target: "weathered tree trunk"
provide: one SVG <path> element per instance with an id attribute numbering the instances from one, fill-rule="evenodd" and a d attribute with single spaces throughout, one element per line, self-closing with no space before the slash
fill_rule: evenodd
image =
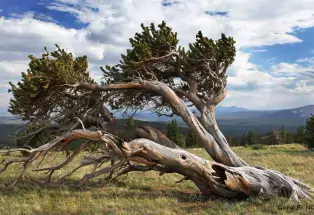
<path id="1" fill-rule="evenodd" d="M 207 132 L 213 137 L 215 142 L 213 145 L 217 148 L 222 152 L 220 157 L 216 158 L 212 157 L 215 161 L 231 166 L 240 166 L 247 165 L 247 163 L 237 156 L 231 149 L 226 139 L 223 134 L 220 130 L 217 123 L 215 116 L 215 110 L 217 105 L 225 98 L 227 91 L 225 87 L 213 98 L 206 98 L 206 102 L 201 99 L 196 95 L 197 89 L 197 84 L 194 80 L 185 79 L 190 85 L 190 89 L 188 93 L 182 90 L 176 89 L 174 90 L 178 93 L 189 99 L 190 103 L 191 101 L 195 107 L 199 111 L 201 115 L 198 120 L 202 125 Z M 222 155 L 224 158 L 221 159 Z"/>
<path id="2" fill-rule="evenodd" d="M 149 90 L 153 91 L 159 94 L 165 98 L 170 103 L 172 107 L 175 111 L 185 122 L 190 128 L 194 129 L 197 134 L 202 142 L 205 149 L 208 153 L 215 161 L 228 166 L 242 166 L 247 164 L 232 151 L 228 144 L 226 140 L 218 128 L 216 121 L 212 117 L 210 111 L 205 106 L 203 110 L 201 110 L 201 120 L 199 121 L 196 117 L 181 99 L 177 96 L 175 92 L 166 85 L 160 82 L 153 82 L 143 81 L 143 88 Z"/>
<path id="3" fill-rule="evenodd" d="M 183 175 L 187 179 L 193 181 L 203 194 L 210 195 L 216 195 L 221 197 L 232 198 L 242 196 L 259 196 L 266 199 L 281 196 L 289 197 L 293 199 L 304 198 L 309 198 L 305 191 L 304 191 L 298 187 L 298 182 L 275 171 L 247 166 L 237 167 L 230 167 L 219 163 L 206 160 L 181 149 L 170 149 L 145 139 L 137 139 L 126 144 L 128 149 L 132 151 L 142 147 L 144 149 L 135 154 L 152 163 L 151 165 L 156 167 L 156 169 L 162 172 L 175 172 Z"/>
<path id="4" fill-rule="evenodd" d="M 24 168 L 19 178 L 24 175 L 28 167 L 42 156 L 43 157 L 53 149 L 77 139 L 86 139 L 87 141 L 75 152 L 67 160 L 56 166 L 47 168 L 35 169 L 32 171 L 49 171 L 49 181 L 54 172 L 70 163 L 73 158 L 82 151 L 89 141 L 101 141 L 107 146 L 101 155 L 94 157 L 85 157 L 80 166 L 74 169 L 67 177 L 81 167 L 89 165 L 94 165 L 94 170 L 90 173 L 85 175 L 79 183 L 79 187 L 87 181 L 95 177 L 118 170 L 117 175 L 123 174 L 133 170 L 153 170 L 162 173 L 178 173 L 185 177 L 183 180 L 191 180 L 199 189 L 204 195 L 214 195 L 227 198 L 232 198 L 244 196 L 258 196 L 264 198 L 271 198 L 281 196 L 289 197 L 295 200 L 302 198 L 310 198 L 309 196 L 313 191 L 311 188 L 297 181 L 272 170 L 268 170 L 249 166 L 235 167 L 231 167 L 215 162 L 209 161 L 188 152 L 182 149 L 172 149 L 143 138 L 125 142 L 119 138 L 105 132 L 94 132 L 86 130 L 74 130 L 40 147 L 31 150 L 23 149 L 10 150 L 12 151 L 27 151 L 32 154 L 27 158 L 3 161 L 5 167 L 0 172 L 4 171 L 10 164 L 19 162 L 24 164 Z M 102 168 L 103 164 L 113 160 L 117 161 L 113 165 Z M 138 167 L 135 163 L 142 164 Z"/>
<path id="5" fill-rule="evenodd" d="M 214 137 L 215 141 L 224 154 L 224 156 L 232 158 L 232 159 L 231 163 L 225 165 L 234 166 L 244 166 L 248 165 L 248 164 L 236 155 L 232 150 L 229 145 L 227 140 L 219 128 L 215 118 L 215 111 L 214 107 L 210 107 L 208 108 L 204 108 L 201 113 L 200 121 L 201 123 L 208 132 Z"/>
<path id="6" fill-rule="evenodd" d="M 141 171 L 154 170 L 163 173 L 178 173 L 184 176 L 184 179 L 193 181 L 202 193 L 206 195 L 217 195 L 222 197 L 231 198 L 242 196 L 259 196 L 263 198 L 271 198 L 279 196 L 285 196 L 295 200 L 302 198 L 310 198 L 309 194 L 313 192 L 312 188 L 278 172 L 248 165 L 232 151 L 219 129 L 211 106 L 204 106 L 205 108 L 201 110 L 201 119 L 199 120 L 189 109 L 184 102 L 179 98 L 175 92 L 166 85 L 157 81 L 140 81 L 139 83 L 119 84 L 115 84 L 102 86 L 92 85 L 75 85 L 72 87 L 85 88 L 96 92 L 121 89 L 144 89 L 158 94 L 167 100 L 176 113 L 196 132 L 202 142 L 205 149 L 214 160 L 214 162 L 203 159 L 188 152 L 182 149 L 167 147 L 147 139 L 136 139 L 129 142 L 125 142 L 121 139 L 109 133 L 100 131 L 89 131 L 84 129 L 80 130 L 74 130 L 40 147 L 31 150 L 25 149 L 17 149 L 14 151 L 24 151 L 32 154 L 27 158 L 3 161 L 4 167 L 0 172 L 4 171 L 7 167 L 13 163 L 19 162 L 24 163 L 24 168 L 19 178 L 23 176 L 27 168 L 40 157 L 44 157 L 49 152 L 67 144 L 76 139 L 85 139 L 91 141 L 103 141 L 106 147 L 103 150 L 103 154 L 99 156 L 86 157 L 79 166 L 69 173 L 66 177 L 70 175 L 78 169 L 87 165 L 93 165 L 95 170 L 84 176 L 80 183 L 81 184 L 88 180 L 103 174 L 108 173 L 112 175 L 113 171 L 117 171 L 117 176 L 134 170 Z M 50 171 L 49 180 L 54 172 L 68 164 L 88 143 L 88 141 L 76 152 L 60 165 L 54 167 L 34 170 L 35 171 Z M 137 130 L 140 135 L 149 137 L 153 140 L 161 139 L 154 132 L 141 128 Z M 101 168 L 104 163 L 110 161 L 112 165 L 109 167 Z M 133 165 L 138 162 L 141 166 Z"/>
<path id="7" fill-rule="evenodd" d="M 123 139 L 127 141 L 129 141 L 138 138 L 144 138 L 153 141 L 170 148 L 181 148 L 178 146 L 172 141 L 165 136 L 162 132 L 157 129 L 147 125 L 140 125 L 133 128 L 131 128 L 127 126 L 118 125 L 110 123 L 105 126 L 105 130 L 110 133 L 116 134 Z"/>

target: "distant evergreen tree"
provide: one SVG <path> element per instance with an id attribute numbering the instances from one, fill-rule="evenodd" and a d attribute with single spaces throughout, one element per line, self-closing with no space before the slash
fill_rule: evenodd
<path id="1" fill-rule="evenodd" d="M 171 140 L 174 142 L 176 142 L 176 138 L 179 133 L 179 130 L 178 125 L 176 119 L 172 119 L 169 123 L 167 127 L 167 129 L 166 136 Z"/>
<path id="2" fill-rule="evenodd" d="M 171 140 L 174 142 L 175 142 L 176 138 L 176 137 L 179 132 L 178 124 L 176 119 L 174 119 L 172 120 L 168 123 L 166 136 Z"/>
<path id="3" fill-rule="evenodd" d="M 286 138 L 286 143 L 291 144 L 292 142 L 293 144 L 295 140 L 295 136 L 293 132 L 289 131 L 287 131 Z"/>
<path id="4" fill-rule="evenodd" d="M 248 142 L 248 145 L 252 145 L 257 143 L 255 134 L 254 130 L 249 130 L 247 138 Z"/>
<path id="5" fill-rule="evenodd" d="M 281 144 L 282 142 L 280 137 L 280 133 L 279 133 L 278 129 L 274 129 L 274 130 L 268 133 L 268 143 L 272 145 L 274 145 Z"/>
<path id="6" fill-rule="evenodd" d="M 314 148 L 314 116 L 312 113 L 308 119 L 307 118 L 305 129 L 305 134 L 304 143 L 307 147 L 311 149 L 312 148 Z"/>
<path id="7" fill-rule="evenodd" d="M 280 133 L 281 139 L 281 141 L 283 144 L 287 143 L 287 132 L 284 125 L 283 125 Z"/>
<path id="8" fill-rule="evenodd" d="M 177 133 L 174 141 L 179 147 L 185 148 L 187 147 L 186 144 L 186 140 L 184 135 L 179 133 Z"/>
<path id="9" fill-rule="evenodd" d="M 233 136 L 227 136 L 227 139 L 229 146 L 233 146 L 232 137 Z"/>
<path id="10" fill-rule="evenodd" d="M 135 126 L 135 122 L 133 117 L 129 117 L 127 123 L 127 124 L 130 128 L 134 128 Z"/>
<path id="11" fill-rule="evenodd" d="M 298 127 L 298 128 L 295 135 L 295 140 L 297 143 L 304 144 L 305 134 L 305 127 L 303 126 L 302 126 Z"/>
<path id="12" fill-rule="evenodd" d="M 247 138 L 245 134 L 242 134 L 241 139 L 241 145 L 243 146 L 247 146 Z"/>
<path id="13" fill-rule="evenodd" d="M 232 145 L 235 146 L 242 146 L 241 137 L 237 137 L 233 136 L 232 139 Z"/>
<path id="14" fill-rule="evenodd" d="M 176 119 L 172 119 L 167 126 L 166 136 L 172 141 L 178 145 L 179 146 L 184 148 L 185 146 L 186 148 L 186 143 L 185 136 L 179 133 L 179 129 L 178 124 Z"/>
<path id="15" fill-rule="evenodd" d="M 200 143 L 199 139 L 196 133 L 193 129 L 189 129 L 189 130 L 186 141 L 186 147 L 190 148 L 191 147 L 198 147 L 200 146 L 199 142 Z"/>

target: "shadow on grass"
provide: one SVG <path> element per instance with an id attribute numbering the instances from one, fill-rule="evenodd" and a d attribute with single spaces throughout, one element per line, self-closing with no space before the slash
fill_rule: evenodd
<path id="1" fill-rule="evenodd" d="M 282 149 L 270 149 L 266 150 L 253 150 L 249 152 L 245 152 L 248 153 L 254 156 L 260 156 L 258 157 L 264 156 L 278 154 L 287 154 L 295 156 L 310 157 L 314 157 L 314 150 L 312 149 L 300 150 Z"/>
<path id="2" fill-rule="evenodd" d="M 298 150 L 300 151 L 294 150 L 281 150 L 281 152 L 282 152 L 293 155 L 294 156 L 307 156 L 314 157 L 314 150 L 312 149 L 308 149 L 306 150 Z"/>
<path id="3" fill-rule="evenodd" d="M 32 193 L 34 192 L 41 197 L 45 195 L 58 195 L 62 192 L 62 198 L 73 197 L 79 198 L 82 194 L 91 192 L 91 196 L 94 198 L 130 198 L 134 199 L 157 198 L 163 197 L 168 198 L 174 198 L 181 203 L 191 203 L 189 207 L 203 207 L 201 203 L 206 203 L 209 201 L 221 201 L 234 203 L 246 199 L 246 197 L 240 197 L 235 199 L 229 200 L 214 196 L 203 196 L 195 187 L 195 190 L 188 188 L 182 190 L 174 185 L 164 186 L 154 186 L 154 183 L 150 186 L 133 185 L 126 182 L 115 180 L 107 181 L 103 180 L 101 183 L 96 180 L 88 182 L 83 187 L 76 187 L 78 180 L 72 179 L 68 179 L 62 182 L 57 182 L 45 183 L 43 178 L 33 180 L 29 178 L 17 183 L 14 187 L 10 187 L 10 183 L 0 178 L 0 191 L 2 196 L 11 196 L 9 197 L 19 196 L 23 193 Z M 116 188 L 122 188 L 121 190 L 117 191 Z M 109 189 L 115 188 L 113 191 Z M 64 192 L 65 190 L 70 192 Z"/>

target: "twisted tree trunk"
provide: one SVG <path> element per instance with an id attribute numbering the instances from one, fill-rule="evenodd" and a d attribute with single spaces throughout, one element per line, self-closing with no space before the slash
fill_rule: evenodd
<path id="1" fill-rule="evenodd" d="M 78 167 L 64 177 L 67 177 L 80 168 L 89 165 L 94 165 L 94 170 L 90 173 L 85 175 L 78 185 L 80 185 L 93 178 L 108 173 L 112 177 L 114 170 L 117 178 L 120 174 L 125 174 L 131 171 L 142 171 L 153 170 L 162 173 L 178 173 L 184 176 L 184 180 L 192 180 L 202 193 L 206 195 L 217 195 L 222 197 L 231 198 L 242 196 L 259 196 L 263 198 L 271 198 L 280 196 L 284 196 L 296 200 L 303 198 L 310 198 L 310 194 L 314 191 L 310 187 L 298 181 L 273 170 L 270 170 L 259 167 L 250 166 L 246 163 L 232 151 L 218 127 L 213 113 L 214 109 L 207 105 L 202 108 L 200 121 L 170 87 L 160 82 L 156 81 L 140 81 L 135 83 L 104 85 L 104 86 L 81 84 L 68 86 L 75 88 L 82 88 L 97 92 L 122 89 L 142 89 L 156 93 L 164 98 L 181 118 L 196 132 L 202 142 L 205 149 L 214 160 L 214 162 L 209 161 L 192 154 L 182 149 L 174 148 L 170 148 L 154 142 L 160 138 L 153 132 L 140 128 L 138 131 L 142 136 L 149 135 L 153 141 L 143 138 L 125 142 L 122 139 L 104 131 L 89 131 L 84 129 L 71 131 L 56 139 L 46 144 L 34 149 L 17 149 L 12 151 L 23 151 L 31 154 L 28 158 L 8 160 L 3 160 L 4 167 L 0 172 L 4 171 L 7 167 L 13 163 L 19 162 L 24 164 L 24 168 L 18 180 L 25 174 L 27 168 L 41 157 L 45 158 L 45 155 L 49 152 L 64 146 L 70 142 L 77 139 L 86 139 L 87 141 L 63 163 L 51 168 L 36 169 L 33 171 L 50 171 L 49 180 L 51 179 L 53 173 L 66 165 L 87 146 L 89 141 L 102 141 L 105 147 L 101 155 L 86 157 Z M 102 168 L 105 162 L 111 162 L 111 166 Z"/>
<path id="2" fill-rule="evenodd" d="M 172 89 L 165 84 L 158 82 L 143 81 L 143 88 L 147 90 L 153 91 L 159 94 L 165 98 L 170 104 L 175 111 L 177 115 L 181 117 L 190 128 L 194 129 L 202 143 L 205 149 L 212 158 L 217 162 L 230 166 L 242 166 L 247 164 L 232 151 L 228 144 L 226 140 L 218 128 L 217 124 L 215 120 L 212 116 L 210 111 L 205 105 L 201 111 L 201 120 L 199 121 L 196 117 L 186 105 L 176 94 Z"/>

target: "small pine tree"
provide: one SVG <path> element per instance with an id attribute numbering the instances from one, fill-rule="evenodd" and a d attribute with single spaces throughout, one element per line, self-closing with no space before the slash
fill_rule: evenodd
<path id="1" fill-rule="evenodd" d="M 256 138 L 254 130 L 249 130 L 248 135 L 248 139 L 247 137 L 248 143 L 248 145 L 251 145 L 256 144 Z"/>
<path id="2" fill-rule="evenodd" d="M 243 146 L 247 146 L 247 139 L 245 134 L 242 134 L 241 139 L 241 145 Z"/>
<path id="3" fill-rule="evenodd" d="M 268 140 L 269 144 L 274 145 L 280 144 L 282 143 L 278 129 L 274 129 L 274 130 L 268 133 Z"/>
<path id="4" fill-rule="evenodd" d="M 305 134 L 304 143 L 307 147 L 311 149 L 312 148 L 314 148 L 314 116 L 312 113 L 311 116 L 307 119 L 305 129 Z"/>
<path id="5" fill-rule="evenodd" d="M 242 146 L 241 139 L 241 137 L 233 137 L 232 140 L 232 145 L 235 146 Z"/>
<path id="6" fill-rule="evenodd" d="M 185 136 L 179 133 L 179 129 L 176 118 L 170 121 L 167 127 L 167 130 L 166 135 L 168 138 L 179 146 L 183 148 L 186 147 L 186 141 Z"/>
<path id="7" fill-rule="evenodd" d="M 286 143 L 289 144 L 293 143 L 295 140 L 295 136 L 293 132 L 289 131 L 287 131 L 286 138 Z"/>
<path id="8" fill-rule="evenodd" d="M 305 127 L 303 126 L 302 126 L 298 127 L 298 128 L 295 135 L 295 140 L 297 143 L 304 144 L 305 134 Z"/>
<path id="9" fill-rule="evenodd" d="M 282 143 L 285 144 L 287 143 L 287 132 L 284 125 L 283 124 L 280 134 Z"/>
<path id="10" fill-rule="evenodd" d="M 179 133 L 177 133 L 175 139 L 175 141 L 174 141 L 179 147 L 186 148 L 186 140 L 184 135 Z"/>
<path id="11" fill-rule="evenodd" d="M 127 124 L 130 128 L 134 128 L 135 126 L 135 122 L 133 117 L 129 117 L 127 123 Z"/>
<path id="12" fill-rule="evenodd" d="M 170 121 L 167 127 L 167 129 L 166 136 L 171 140 L 174 142 L 176 142 L 177 135 L 179 134 L 179 131 L 176 119 L 174 119 Z"/>
<path id="13" fill-rule="evenodd" d="M 190 129 L 187 136 L 186 143 L 186 147 L 190 148 L 193 147 L 198 147 L 200 146 L 200 142 L 198 137 L 196 133 L 193 129 Z"/>

